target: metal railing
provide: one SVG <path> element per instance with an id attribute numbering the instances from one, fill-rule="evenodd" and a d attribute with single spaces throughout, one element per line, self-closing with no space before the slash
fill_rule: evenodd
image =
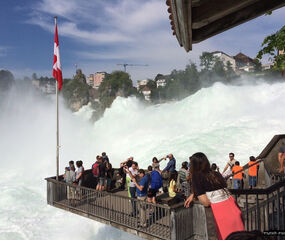
<path id="1" fill-rule="evenodd" d="M 145 201 L 141 201 L 137 199 L 132 199 L 112 193 L 104 192 L 100 192 L 90 188 L 73 186 L 62 181 L 57 181 L 52 178 L 47 178 L 47 198 L 48 204 L 55 206 L 89 217 L 95 217 L 103 220 L 111 225 L 120 225 L 160 239 L 171 239 L 171 208 L 165 205 L 148 203 Z"/>
<path id="2" fill-rule="evenodd" d="M 250 231 L 253 230 L 265 231 L 274 230 L 285 231 L 285 181 L 284 179 L 279 182 L 265 189 L 240 189 L 236 190 L 232 189 L 230 191 L 235 197 L 237 202 L 241 208 L 242 211 L 246 229 Z"/>

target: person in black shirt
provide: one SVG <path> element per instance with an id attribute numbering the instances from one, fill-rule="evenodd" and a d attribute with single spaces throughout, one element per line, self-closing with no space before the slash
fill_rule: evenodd
<path id="1" fill-rule="evenodd" d="M 200 152 L 194 154 L 191 158 L 191 163 L 190 172 L 192 180 L 192 193 L 185 202 L 185 207 L 188 207 L 195 197 L 206 207 L 211 206 L 215 221 L 217 231 L 218 239 L 220 240 L 225 239 L 231 233 L 237 231 L 243 231 L 245 230 L 242 218 L 241 212 L 235 201 L 230 194 L 226 188 L 226 183 L 222 175 L 218 172 L 211 170 L 210 164 L 205 154 Z"/>
<path id="2" fill-rule="evenodd" d="M 102 191 L 104 190 L 105 174 L 105 166 L 102 161 L 102 157 L 100 156 L 98 156 L 97 161 L 99 164 L 99 179 L 98 183 L 96 187 L 96 190 Z"/>

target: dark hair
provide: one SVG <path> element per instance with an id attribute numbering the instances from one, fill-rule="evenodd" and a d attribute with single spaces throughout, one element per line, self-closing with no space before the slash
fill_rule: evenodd
<path id="1" fill-rule="evenodd" d="M 74 165 L 74 161 L 72 160 L 68 162 L 70 163 L 68 164 L 70 164 Z"/>
<path id="2" fill-rule="evenodd" d="M 249 159 L 251 161 L 256 161 L 256 158 L 254 156 L 250 156 Z"/>
<path id="3" fill-rule="evenodd" d="M 96 160 L 99 160 L 100 156 L 101 155 L 97 155 L 96 158 Z"/>
<path id="4" fill-rule="evenodd" d="M 230 156 L 231 154 L 234 158 L 235 154 L 231 152 L 232 153 L 229 153 Z"/>
<path id="5" fill-rule="evenodd" d="M 153 157 L 152 162 L 158 163 L 158 159 L 155 157 Z"/>
<path id="6" fill-rule="evenodd" d="M 172 172 L 170 173 L 169 182 L 171 182 L 171 180 L 177 181 L 177 175 L 178 177 L 177 171 Z"/>
<path id="7" fill-rule="evenodd" d="M 236 160 L 235 165 L 239 166 L 240 164 L 238 160 L 237 162 Z"/>
<path id="8" fill-rule="evenodd" d="M 133 160 L 132 166 L 134 164 L 137 168 L 138 164 L 138 163 L 134 161 Z"/>
<path id="9" fill-rule="evenodd" d="M 207 157 L 204 153 L 200 152 L 196 152 L 198 153 L 193 154 L 191 158 L 190 171 L 192 178 L 196 175 L 199 175 L 199 177 L 204 176 L 205 179 L 212 184 L 219 187 L 220 188 L 226 188 L 226 183 L 223 177 L 219 173 L 212 170 L 211 170 L 209 161 Z M 194 192 L 193 190 L 195 189 L 192 189 L 193 193 Z"/>
<path id="10" fill-rule="evenodd" d="M 139 169 L 138 172 L 139 173 L 143 173 L 145 176 L 145 171 L 143 169 Z"/>
<path id="11" fill-rule="evenodd" d="M 148 171 L 152 171 L 152 166 L 148 166 Z"/>
<path id="12" fill-rule="evenodd" d="M 216 163 L 213 163 L 211 166 L 211 170 L 216 171 L 217 167 Z"/>
<path id="13" fill-rule="evenodd" d="M 102 152 L 102 156 L 106 156 L 106 152 Z"/>
<path id="14" fill-rule="evenodd" d="M 76 160 L 76 165 L 78 168 L 82 166 L 82 162 L 83 161 L 79 160 L 77 162 Z"/>
<path id="15" fill-rule="evenodd" d="M 187 171 L 188 169 L 188 162 L 186 161 L 182 163 L 182 168 L 186 169 Z"/>

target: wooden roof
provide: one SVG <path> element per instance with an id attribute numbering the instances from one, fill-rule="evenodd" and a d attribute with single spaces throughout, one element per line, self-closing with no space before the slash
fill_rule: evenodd
<path id="1" fill-rule="evenodd" d="M 192 50 L 192 44 L 200 42 L 229 29 L 262 15 L 269 11 L 277 9 L 285 6 L 285 0 L 204 0 L 167 0 L 166 3 L 169 6 L 168 11 L 170 15 L 171 24 L 174 36 L 175 34 L 179 43 L 179 45 L 184 47 L 187 52 Z"/>

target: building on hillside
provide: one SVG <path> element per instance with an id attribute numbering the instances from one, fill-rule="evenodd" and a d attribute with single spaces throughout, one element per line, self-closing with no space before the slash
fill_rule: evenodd
<path id="1" fill-rule="evenodd" d="M 54 81 L 46 81 L 42 83 L 41 83 L 39 87 L 39 88 L 43 93 L 50 94 L 55 94 L 56 92 L 56 82 Z"/>
<path id="2" fill-rule="evenodd" d="M 146 101 L 151 101 L 151 91 L 146 85 L 142 90 L 142 92 Z"/>
<path id="3" fill-rule="evenodd" d="M 157 87 L 165 87 L 167 83 L 166 79 L 170 76 L 168 75 L 158 75 L 155 79 Z"/>
<path id="4" fill-rule="evenodd" d="M 254 71 L 255 64 L 253 59 L 240 52 L 235 56 L 234 57 L 235 61 L 236 59 L 236 66 L 238 71 L 243 71 L 250 72 Z"/>
<path id="5" fill-rule="evenodd" d="M 97 72 L 94 74 L 90 74 L 90 75 L 87 80 L 87 84 L 96 89 L 100 88 L 99 87 L 106 75 L 106 72 Z"/>
<path id="6" fill-rule="evenodd" d="M 39 88 L 40 86 L 40 81 L 38 79 L 34 79 L 33 81 L 32 79 L 32 84 L 35 88 Z"/>
<path id="7" fill-rule="evenodd" d="M 147 79 L 143 80 L 138 80 L 137 83 L 137 89 L 138 91 L 144 87 L 145 86 L 146 86 L 149 81 L 150 80 Z"/>
<path id="8" fill-rule="evenodd" d="M 96 89 L 98 89 L 106 75 L 106 72 L 96 72 L 94 75 L 94 83 L 93 87 Z"/>
<path id="9" fill-rule="evenodd" d="M 91 86 L 92 88 L 94 85 L 94 74 L 90 74 L 88 78 L 87 79 L 87 84 Z"/>
<path id="10" fill-rule="evenodd" d="M 262 64 L 262 70 L 269 70 L 273 68 L 274 63 L 270 63 L 266 64 Z"/>
<path id="11" fill-rule="evenodd" d="M 236 71 L 236 59 L 235 61 L 234 57 L 230 56 L 227 54 L 221 51 L 214 51 L 216 52 L 212 52 L 213 56 L 220 59 L 223 62 L 225 70 L 226 70 L 227 62 L 230 62 L 231 64 L 232 69 L 235 71 Z"/>

